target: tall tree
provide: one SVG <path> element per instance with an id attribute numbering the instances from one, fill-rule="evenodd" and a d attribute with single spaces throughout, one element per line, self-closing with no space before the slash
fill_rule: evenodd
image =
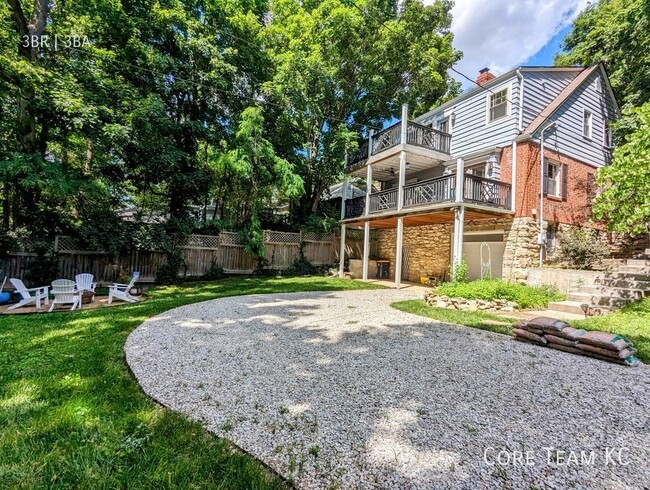
<path id="1" fill-rule="evenodd" d="M 418 0 L 401 2 L 334 0 L 276 0 L 271 5 L 268 28 L 262 34 L 275 66 L 273 77 L 265 86 L 273 102 L 283 107 L 277 111 L 276 129 L 273 141 L 280 153 L 294 163 L 305 184 L 305 194 L 296 207 L 296 218 L 303 219 L 316 209 L 323 190 L 341 177 L 344 150 L 356 146 L 360 128 L 380 127 L 384 121 L 399 114 L 401 103 L 409 103 L 412 112 L 419 112 L 429 108 L 447 94 L 456 92 L 459 86 L 451 82 L 446 69 L 461 57 L 451 46 L 453 37 L 449 30 L 451 2 L 438 0 L 428 7 Z"/>
<path id="2" fill-rule="evenodd" d="M 604 191 L 594 200 L 594 214 L 597 219 L 605 220 L 609 229 L 635 235 L 647 231 L 650 220 L 650 155 L 647 144 L 650 139 L 650 56 L 650 0 L 602 0 L 587 8 L 575 21 L 573 29 L 563 43 L 564 52 L 558 54 L 554 63 L 561 65 L 579 64 L 584 66 L 603 61 L 608 71 L 615 96 L 624 109 L 621 120 L 613 126 L 617 142 L 611 166 L 600 170 L 597 176 L 598 182 Z"/>

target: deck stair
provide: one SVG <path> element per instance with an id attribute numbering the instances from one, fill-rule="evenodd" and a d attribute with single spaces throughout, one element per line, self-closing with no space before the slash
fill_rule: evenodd
<path id="1" fill-rule="evenodd" d="M 567 296 L 567 301 L 553 302 L 549 303 L 548 309 L 554 311 L 579 314 L 583 313 L 582 305 L 588 304 L 587 315 L 601 315 L 622 307 L 629 303 L 639 300 L 646 296 L 650 296 L 650 249 L 645 249 L 645 255 L 635 259 L 628 259 L 625 264 L 620 266 L 612 272 L 604 272 L 597 275 L 592 284 L 582 284 L 573 286 Z"/>

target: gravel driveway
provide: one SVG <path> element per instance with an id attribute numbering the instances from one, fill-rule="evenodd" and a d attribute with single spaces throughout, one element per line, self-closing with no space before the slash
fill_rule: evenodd
<path id="1" fill-rule="evenodd" d="M 130 335 L 125 346 L 127 361 L 146 393 L 164 405 L 202 422 L 212 433 L 227 438 L 303 488 L 650 488 L 650 369 L 645 366 L 633 369 L 513 341 L 509 337 L 460 326 L 447 325 L 391 309 L 390 302 L 414 297 L 413 293 L 390 290 L 367 290 L 242 296 L 213 300 L 172 310 L 146 321 Z"/>

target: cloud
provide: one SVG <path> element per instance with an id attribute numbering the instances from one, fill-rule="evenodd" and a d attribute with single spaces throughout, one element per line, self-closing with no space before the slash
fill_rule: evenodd
<path id="1" fill-rule="evenodd" d="M 479 68 L 489 67 L 492 72 L 498 75 L 528 60 L 547 44 L 559 31 L 571 24 L 577 15 L 589 4 L 588 0 L 456 0 L 452 13 L 453 17 L 452 30 L 455 36 L 454 46 L 464 53 L 463 59 L 456 65 L 457 69 L 473 79 L 478 75 Z M 452 73 L 466 87 L 470 86 L 469 82 L 457 75 Z"/>

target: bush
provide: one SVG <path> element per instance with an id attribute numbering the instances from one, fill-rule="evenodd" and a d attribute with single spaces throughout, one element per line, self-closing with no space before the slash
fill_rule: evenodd
<path id="1" fill-rule="evenodd" d="M 558 251 L 558 259 L 569 267 L 580 269 L 590 269 L 601 260 L 610 256 L 610 252 L 606 244 L 599 240 L 595 230 L 576 228 L 572 228 L 563 232 L 559 238 Z"/>
<path id="2" fill-rule="evenodd" d="M 206 272 L 201 278 L 204 280 L 217 280 L 226 277 L 224 269 L 217 264 L 216 260 L 212 259 L 210 267 Z"/>
<path id="3" fill-rule="evenodd" d="M 468 264 L 463 260 L 461 260 L 457 267 L 454 268 L 453 265 L 449 268 L 452 270 L 452 279 L 451 277 L 453 283 L 468 283 L 468 275 L 469 271 Z"/>
<path id="4" fill-rule="evenodd" d="M 481 299 L 485 300 L 504 299 L 516 302 L 519 308 L 546 308 L 550 301 L 561 301 L 565 299 L 565 296 L 557 292 L 555 288 L 548 286 L 534 287 L 521 284 L 508 282 L 498 279 L 491 280 L 478 280 L 466 283 L 446 283 L 442 284 L 436 288 L 436 292 L 441 295 L 445 295 L 451 297 L 460 297 L 472 300 Z"/>
<path id="5" fill-rule="evenodd" d="M 329 269 L 329 266 L 316 266 L 307 259 L 304 254 L 304 247 L 305 243 L 303 242 L 300 246 L 300 255 L 294 260 L 293 264 L 282 272 L 282 276 L 299 276 L 322 275 L 327 273 Z"/>

